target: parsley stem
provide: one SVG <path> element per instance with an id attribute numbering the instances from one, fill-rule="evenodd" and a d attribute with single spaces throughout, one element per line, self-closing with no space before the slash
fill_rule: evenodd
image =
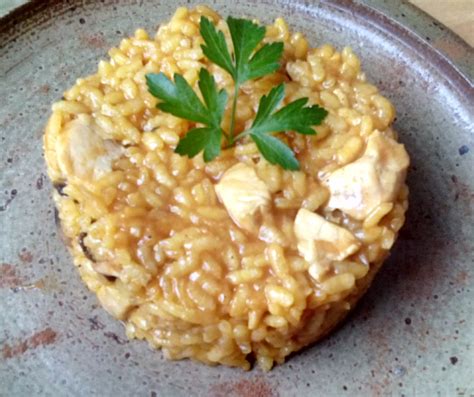
<path id="1" fill-rule="evenodd" d="M 248 130 L 244 131 L 237 135 L 234 139 L 234 141 L 236 141 L 244 137 L 249 135 L 251 132 L 251 130 Z"/>
<path id="2" fill-rule="evenodd" d="M 236 107 L 237 103 L 237 99 L 239 88 L 239 84 L 235 82 L 234 90 L 234 94 L 232 108 L 231 119 L 229 135 L 229 145 L 232 146 L 234 142 L 234 137 L 235 119 Z"/>

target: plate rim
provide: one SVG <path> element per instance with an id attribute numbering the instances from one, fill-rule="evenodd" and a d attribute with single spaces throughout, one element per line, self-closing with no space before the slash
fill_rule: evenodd
<path id="1" fill-rule="evenodd" d="M 362 16 L 368 17 L 377 27 L 389 35 L 408 44 L 410 48 L 417 49 L 425 55 L 429 56 L 433 60 L 433 64 L 442 74 L 447 76 L 464 95 L 472 100 L 474 96 L 474 49 L 466 41 L 444 24 L 431 16 L 407 0 L 400 0 L 396 2 L 389 0 L 268 0 L 261 3 L 279 3 L 286 4 L 299 3 L 305 6 L 313 6 L 319 3 L 344 12 L 355 12 Z M 7 46 L 10 42 L 23 35 L 25 30 L 29 30 L 42 24 L 43 20 L 35 21 L 34 16 L 54 6 L 61 7 L 60 11 L 54 13 L 54 17 L 76 9 L 85 4 L 80 0 L 74 0 L 66 2 L 59 0 L 31 0 L 26 3 L 16 7 L 0 18 L 0 50 Z M 455 59 L 447 52 L 446 44 L 432 42 L 425 30 L 434 27 L 439 29 L 438 38 L 443 38 L 444 42 L 454 47 L 453 51 L 461 55 Z M 99 0 L 104 5 L 115 2 L 112 0 Z"/>

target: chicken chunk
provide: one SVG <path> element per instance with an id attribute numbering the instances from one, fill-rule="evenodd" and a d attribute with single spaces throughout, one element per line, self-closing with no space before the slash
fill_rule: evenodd
<path id="1" fill-rule="evenodd" d="M 128 292 L 123 288 L 123 290 L 120 290 L 113 286 L 102 285 L 97 292 L 97 296 L 101 304 L 105 309 L 109 313 L 115 317 L 119 319 L 124 319 L 126 315 L 132 306 L 132 301 L 130 296 Z"/>
<path id="2" fill-rule="evenodd" d="M 111 171 L 113 161 L 122 155 L 123 148 L 112 140 L 104 140 L 97 132 L 98 127 L 89 115 L 84 114 L 80 114 L 77 118 L 71 121 L 65 126 L 64 131 L 57 139 L 56 144 L 57 161 L 60 169 L 63 175 L 75 176 L 81 179 L 97 179 Z"/>
<path id="3" fill-rule="evenodd" d="M 231 218 L 239 227 L 250 231 L 255 230 L 255 214 L 260 210 L 268 206 L 270 202 L 271 196 L 268 188 L 264 182 L 258 177 L 255 171 L 252 167 L 242 163 L 239 163 L 227 170 L 223 175 L 219 183 L 215 185 L 215 190 L 218 197 L 225 207 Z"/>
<path id="4" fill-rule="evenodd" d="M 298 212 L 294 222 L 294 231 L 298 242 L 297 247 L 299 252 L 310 265 L 309 271 L 312 276 L 317 279 L 325 271 L 332 261 L 339 261 L 343 260 L 357 251 L 360 247 L 360 243 L 352 233 L 345 229 L 327 220 L 321 216 L 308 210 L 302 208 Z"/>
<path id="5" fill-rule="evenodd" d="M 369 138 L 365 152 L 361 158 L 335 171 L 322 179 L 322 183 L 330 190 L 330 198 L 327 205 L 330 209 L 338 209 L 359 220 L 365 219 L 371 211 L 383 202 L 389 202 L 394 200 L 404 180 L 409 163 L 409 157 L 403 145 L 388 137 L 382 135 L 379 131 L 375 131 Z"/>

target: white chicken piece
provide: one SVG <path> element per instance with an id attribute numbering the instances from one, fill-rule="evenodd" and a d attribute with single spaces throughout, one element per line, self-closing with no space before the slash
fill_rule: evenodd
<path id="1" fill-rule="evenodd" d="M 131 297 L 124 287 L 121 291 L 114 286 L 103 285 L 97 290 L 97 295 L 98 299 L 107 312 L 113 316 L 119 319 L 123 319 L 129 310 L 132 306 L 132 302 Z"/>
<path id="2" fill-rule="evenodd" d="M 332 261 L 339 261 L 343 260 L 357 251 L 360 247 L 360 243 L 351 232 L 327 220 L 323 217 L 306 209 L 301 208 L 298 212 L 294 222 L 294 231 L 298 242 L 297 245 L 298 251 L 311 266 L 315 264 L 320 266 L 324 266 Z"/>
<path id="3" fill-rule="evenodd" d="M 409 163 L 409 157 L 403 145 L 388 137 L 382 135 L 379 131 L 375 131 L 369 138 L 365 152 L 358 160 L 343 167 L 322 178 L 322 182 L 330 191 L 330 198 L 327 205 L 329 209 L 338 209 L 358 220 L 363 220 L 374 208 L 383 203 L 393 201 L 404 180 Z"/>
<path id="4" fill-rule="evenodd" d="M 250 166 L 242 163 L 238 163 L 227 170 L 223 175 L 218 184 L 215 185 L 215 191 L 219 199 L 223 204 L 233 221 L 241 228 L 251 231 L 256 229 L 254 216 L 259 209 L 263 209 L 269 205 L 271 198 L 269 190 L 265 183 L 258 177 L 254 169 Z"/>
<path id="5" fill-rule="evenodd" d="M 85 114 L 80 114 L 77 118 L 71 121 L 65 126 L 64 131 L 56 140 L 56 146 L 57 160 L 59 168 L 64 175 L 75 176 L 81 179 L 97 179 L 112 171 L 112 162 L 123 154 L 123 147 L 111 140 L 104 140 L 97 132 L 98 127 L 90 116 Z"/>

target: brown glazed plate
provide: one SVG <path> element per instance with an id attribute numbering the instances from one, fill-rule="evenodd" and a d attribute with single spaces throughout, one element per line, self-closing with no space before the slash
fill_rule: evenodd
<path id="1" fill-rule="evenodd" d="M 266 375 L 257 369 L 249 372 L 222 367 L 210 367 L 190 361 L 167 362 L 144 342 L 127 341 L 122 325 L 108 316 L 81 282 L 59 233 L 42 155 L 42 134 L 51 106 L 78 77 L 92 73 L 109 48 L 141 26 L 152 32 L 172 15 L 178 5 L 192 6 L 194 2 L 111 0 L 100 1 L 82 0 L 57 1 L 48 0 L 31 2 L 0 20 L 0 395 L 9 396 L 335 396 L 473 396 L 474 338 L 472 270 L 474 263 L 474 52 L 469 46 L 438 23 L 405 2 L 385 0 L 262 0 L 216 0 L 209 4 L 225 15 L 258 17 L 263 23 L 283 15 L 291 27 L 305 33 L 313 46 L 328 42 L 340 48 L 348 44 L 359 54 L 366 74 L 398 108 L 396 127 L 412 158 L 408 179 L 411 193 L 407 222 L 390 257 L 371 288 L 349 319 L 330 338 L 295 355 Z"/>

